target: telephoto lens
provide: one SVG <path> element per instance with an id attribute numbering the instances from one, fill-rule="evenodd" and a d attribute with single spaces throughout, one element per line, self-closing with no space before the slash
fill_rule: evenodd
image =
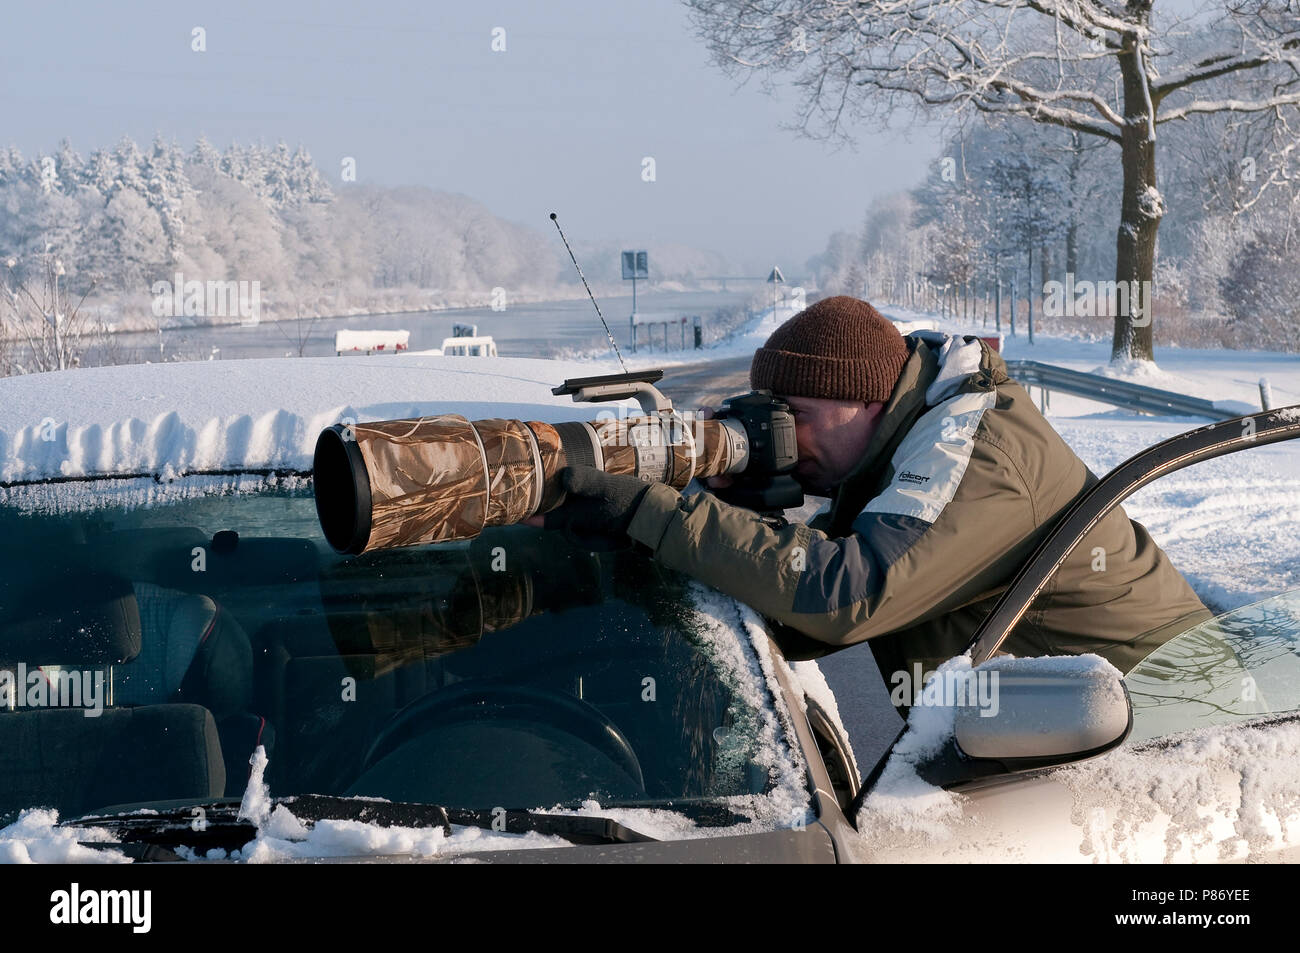
<path id="1" fill-rule="evenodd" d="M 614 474 L 629 474 L 682 489 L 693 479 L 742 471 L 748 460 L 748 442 L 741 425 L 714 420 L 696 420 L 690 425 L 672 411 L 619 420 L 575 421 L 556 424 L 508 419 L 469 420 L 454 414 L 328 427 L 320 434 L 315 448 L 313 474 L 316 507 L 324 535 L 337 552 L 356 554 L 377 549 L 474 538 L 487 526 L 510 525 L 558 506 L 564 497 L 558 474 L 565 466 L 589 466 Z"/>
<path id="2" fill-rule="evenodd" d="M 316 509 L 326 540 L 340 553 L 358 554 L 378 549 L 476 538 L 485 527 L 511 525 L 559 506 L 564 500 L 559 474 L 567 466 L 584 466 L 684 489 L 692 479 L 731 474 L 741 476 L 729 493 L 740 503 L 759 510 L 800 505 L 803 496 L 789 472 L 798 463 L 793 418 L 787 405 L 764 390 L 728 399 L 723 412 L 711 419 L 685 419 L 653 385 L 663 374 L 656 370 L 568 380 L 551 391 L 586 403 L 637 398 L 644 414 L 622 419 L 611 413 L 594 421 L 548 423 L 499 418 L 474 421 L 451 414 L 328 427 L 320 434 L 314 451 L 313 478 Z"/>

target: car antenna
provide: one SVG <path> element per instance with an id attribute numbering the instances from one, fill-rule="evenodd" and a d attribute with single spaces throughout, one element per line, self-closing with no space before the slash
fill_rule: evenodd
<path id="1" fill-rule="evenodd" d="M 558 222 L 556 213 L 552 212 L 549 217 L 554 223 L 582 281 L 605 330 L 609 340 L 624 372 L 628 374 L 628 370 L 608 325 L 603 316 L 570 246 Z"/>

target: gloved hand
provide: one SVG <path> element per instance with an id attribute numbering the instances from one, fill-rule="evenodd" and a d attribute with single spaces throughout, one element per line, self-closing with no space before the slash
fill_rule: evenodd
<path id="1" fill-rule="evenodd" d="M 592 551 L 610 551 L 625 548 L 632 543 L 626 534 L 635 513 L 650 484 L 630 475 L 613 475 L 588 467 L 567 467 L 559 474 L 567 497 L 562 505 L 544 515 L 544 527 L 549 530 L 560 530 L 570 542 Z"/>

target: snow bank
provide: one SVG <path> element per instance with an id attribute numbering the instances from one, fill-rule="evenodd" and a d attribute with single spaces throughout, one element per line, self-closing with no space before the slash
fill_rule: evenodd
<path id="1" fill-rule="evenodd" d="M 389 357 L 261 359 L 90 368 L 0 379 L 0 482 L 95 474 L 184 472 L 202 469 L 274 468 L 309 470 L 315 441 L 322 428 L 347 419 L 357 422 L 454 412 L 473 419 L 509 416 L 550 422 L 588 418 L 610 405 L 579 405 L 549 392 L 566 378 L 593 374 L 592 365 L 519 358 L 406 357 L 399 361 Z"/>
<path id="2" fill-rule="evenodd" d="M 520 834 L 496 833 L 478 828 L 454 826 L 450 838 L 441 827 L 429 828 L 388 827 L 348 820 L 323 820 L 315 822 L 308 830 L 282 806 L 276 809 L 298 825 L 296 832 L 283 822 L 276 831 L 269 828 L 259 831 L 259 836 L 240 851 L 237 858 L 249 863 L 270 863 L 294 860 L 335 858 L 359 858 L 377 855 L 390 855 L 425 858 L 454 854 L 470 854 L 475 852 L 573 846 L 563 838 L 534 833 Z"/>
<path id="3" fill-rule="evenodd" d="M 1158 389 L 1190 394 L 1188 387 L 1190 382 L 1180 376 L 1161 370 L 1154 361 L 1140 360 L 1130 358 L 1112 361 L 1092 368 L 1089 373 L 1131 383 Z"/>
<path id="4" fill-rule="evenodd" d="M 117 843 L 117 838 L 109 831 L 100 827 L 61 829 L 56 827 L 59 812 L 52 810 L 33 809 L 23 811 L 13 823 L 0 829 L 0 864 L 104 864 L 129 863 L 130 859 L 119 850 L 85 847 L 83 843 Z"/>

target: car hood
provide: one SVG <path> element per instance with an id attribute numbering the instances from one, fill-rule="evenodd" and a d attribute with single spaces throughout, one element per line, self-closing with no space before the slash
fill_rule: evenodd
<path id="1" fill-rule="evenodd" d="M 357 422 L 451 413 L 474 419 L 505 417 L 551 422 L 591 418 L 610 405 L 575 405 L 570 398 L 551 395 L 550 389 L 569 377 L 589 376 L 604 369 L 593 364 L 525 358 L 391 356 L 257 359 L 100 367 L 0 379 L 0 483 L 119 474 L 165 474 L 201 470 L 310 469 L 315 440 L 324 427 L 346 420 Z"/>
<path id="2" fill-rule="evenodd" d="M 782 830 L 751 834 L 644 843 L 562 847 L 543 849 L 486 851 L 470 854 L 441 856 L 433 859 L 439 862 L 522 863 L 546 864 L 639 863 L 837 863 L 837 855 L 834 842 L 826 828 L 816 822 L 802 829 Z"/>

